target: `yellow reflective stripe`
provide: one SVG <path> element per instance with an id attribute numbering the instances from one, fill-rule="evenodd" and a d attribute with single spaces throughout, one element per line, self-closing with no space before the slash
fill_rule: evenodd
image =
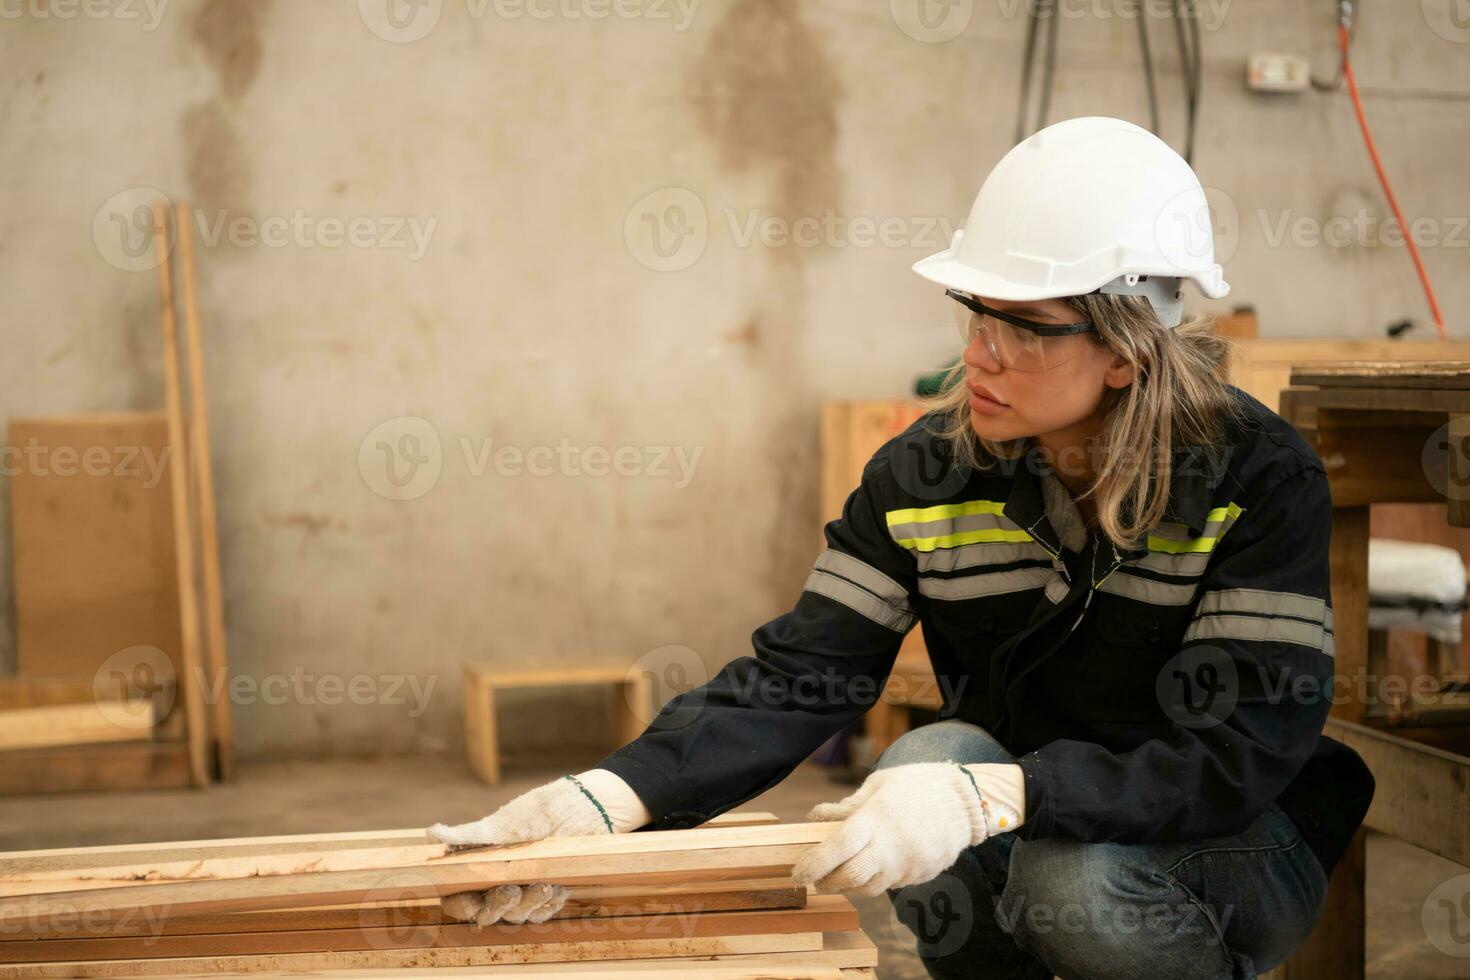
<path id="1" fill-rule="evenodd" d="M 968 544 L 994 542 L 1023 542 L 1033 540 L 1025 530 L 1014 530 L 995 528 L 988 528 L 954 533 L 930 537 L 918 537 L 897 539 L 897 545 L 923 552 L 932 551 L 939 548 L 950 548 Z"/>
<path id="2" fill-rule="evenodd" d="M 923 508 L 912 508 L 885 512 L 887 526 L 909 523 L 918 523 L 981 514 L 1002 514 L 1004 502 L 987 500 L 974 500 L 955 504 L 940 505 Z"/>
<path id="3" fill-rule="evenodd" d="M 1211 552 L 1230 525 L 1243 512 L 1243 508 L 1233 502 L 1226 506 L 1211 510 L 1205 520 L 1205 524 L 1224 521 L 1227 525 L 1221 529 L 1217 535 L 1190 539 L 1175 540 L 1155 535 L 1148 536 L 1147 545 L 1149 551 L 1173 554 L 1194 554 Z"/>

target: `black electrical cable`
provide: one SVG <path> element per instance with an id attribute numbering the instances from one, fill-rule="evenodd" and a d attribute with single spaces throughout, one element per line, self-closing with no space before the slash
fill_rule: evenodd
<path id="1" fill-rule="evenodd" d="M 1028 134 L 1026 130 L 1026 121 L 1037 34 L 1037 20 L 1036 5 L 1044 0 L 1027 0 L 1026 5 L 1028 20 L 1025 53 L 1024 51 L 1016 125 L 1015 143 L 1020 143 Z"/>
<path id="2" fill-rule="evenodd" d="M 1139 38 L 1150 116 L 1150 129 L 1157 135 L 1159 131 L 1159 110 L 1153 66 L 1147 30 L 1146 17 L 1143 7 L 1143 0 L 1136 0 L 1134 5 L 1138 26 Z"/>
<path id="3" fill-rule="evenodd" d="M 1044 127 L 1048 116 L 1053 86 L 1058 25 L 1060 20 L 1060 13 L 1056 0 L 1048 0 L 1049 16 L 1047 27 L 1047 41 L 1043 65 L 1043 69 L 1038 117 L 1035 129 L 1039 130 Z"/>
<path id="4" fill-rule="evenodd" d="M 1192 36 L 1193 98 L 1189 113 L 1185 155 L 1186 162 L 1192 163 L 1199 112 L 1199 104 L 1202 92 L 1202 65 L 1201 32 L 1199 17 L 1192 13 L 1190 21 L 1190 32 Z M 1191 7 L 1196 0 L 1187 0 Z"/>
<path id="5" fill-rule="evenodd" d="M 1197 51 L 1191 51 L 1189 33 L 1186 28 L 1186 6 L 1191 4 L 1193 0 L 1174 0 L 1170 8 L 1173 16 L 1181 70 L 1184 82 L 1186 114 L 1186 133 L 1184 157 L 1185 161 L 1192 164 L 1192 159 L 1199 80 Z M 1197 45 L 1198 42 L 1197 23 L 1192 34 Z"/>

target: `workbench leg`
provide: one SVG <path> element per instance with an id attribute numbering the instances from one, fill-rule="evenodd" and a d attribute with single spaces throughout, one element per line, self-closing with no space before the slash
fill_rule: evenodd
<path id="1" fill-rule="evenodd" d="M 494 686 L 480 676 L 468 671 L 464 674 L 466 752 L 471 769 L 484 782 L 492 785 L 500 783 L 500 768 L 498 752 L 498 738 Z"/>
<path id="2" fill-rule="evenodd" d="M 1334 619 L 1336 678 L 1332 716 L 1355 723 L 1364 723 L 1368 701 L 1380 697 L 1382 678 L 1368 676 L 1368 590 L 1367 585 L 1369 518 L 1369 506 L 1334 507 L 1330 546 L 1331 591 Z"/>
<path id="3" fill-rule="evenodd" d="M 1364 980 L 1366 964 L 1365 933 L 1366 830 L 1360 827 L 1333 871 L 1322 913 L 1315 929 L 1296 953 L 1271 976 L 1283 980 Z"/>
<path id="4" fill-rule="evenodd" d="M 649 673 L 634 670 L 623 683 L 613 685 L 611 705 L 616 746 L 621 747 L 630 743 L 640 737 L 653 719 L 651 681 Z"/>

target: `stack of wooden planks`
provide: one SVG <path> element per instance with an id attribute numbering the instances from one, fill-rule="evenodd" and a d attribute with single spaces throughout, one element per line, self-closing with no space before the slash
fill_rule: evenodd
<path id="1" fill-rule="evenodd" d="M 810 894 L 788 877 L 798 854 L 833 831 L 831 823 L 778 824 L 769 814 L 727 814 L 698 828 L 600 837 L 555 838 L 527 844 L 453 852 L 416 830 L 148 844 L 0 854 L 0 979 L 23 977 L 313 975 L 365 978 L 448 974 L 711 977 L 854 978 L 874 976 L 876 949 L 859 928 L 857 911 L 844 896 Z M 441 895 L 525 882 L 557 882 L 571 887 L 571 898 L 557 916 L 544 923 L 478 927 L 448 919 L 440 910 Z"/>

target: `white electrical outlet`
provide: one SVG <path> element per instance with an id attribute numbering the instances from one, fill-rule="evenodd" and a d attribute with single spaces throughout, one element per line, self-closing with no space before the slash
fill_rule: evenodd
<path id="1" fill-rule="evenodd" d="M 1249 56 L 1247 67 L 1247 88 L 1253 91 L 1282 93 L 1303 91 L 1310 86 L 1310 67 L 1308 59 L 1297 55 L 1273 53 L 1260 53 Z"/>

